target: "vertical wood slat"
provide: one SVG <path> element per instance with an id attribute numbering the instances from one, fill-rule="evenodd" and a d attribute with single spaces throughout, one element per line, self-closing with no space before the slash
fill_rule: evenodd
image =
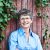
<path id="1" fill-rule="evenodd" d="M 7 50 L 6 49 L 5 43 L 6 45 L 5 41 L 6 43 L 6 38 L 4 38 L 4 40 L 0 43 L 2 44 L 0 44 L 2 48 L 0 50 L 5 50 L 3 49 Z M 2 33 L 4 33 L 5 36 L 6 34 L 5 29 Z M 5 46 L 5 47 L 4 48 L 4 46 Z"/>
<path id="2" fill-rule="evenodd" d="M 5 44 L 4 44 L 5 46 L 4 47 L 6 47 L 6 50 L 7 50 L 7 41 L 10 33 L 10 30 L 12 30 L 10 29 L 10 21 L 8 21 L 8 24 L 6 28 L 5 33 L 6 33 Z M 6 44 L 6 45 L 5 44 Z M 5 50 L 5 49 L 4 50 Z"/>
<path id="3" fill-rule="evenodd" d="M 37 34 L 38 34 L 41 40 L 42 40 L 42 18 L 38 18 L 36 19 L 36 23 L 37 27 L 36 25 L 37 30 Z"/>
<path id="4" fill-rule="evenodd" d="M 33 22 L 32 26 L 33 32 L 37 33 L 36 24 L 36 16 L 33 16 Z"/>
<path id="5" fill-rule="evenodd" d="M 25 8 L 27 9 L 27 0 L 23 0 L 21 1 L 22 3 L 22 9 Z"/>
<path id="6" fill-rule="evenodd" d="M 27 9 L 29 9 L 32 13 L 33 6 L 32 8 L 33 4 L 32 0 L 27 0 Z"/>
<path id="7" fill-rule="evenodd" d="M 16 23 L 14 19 L 11 19 L 10 22 L 10 33 L 15 30 L 16 30 L 17 26 L 16 27 Z"/>
<path id="8" fill-rule="evenodd" d="M 6 31 L 6 41 L 8 37 L 10 32 L 10 21 L 8 21 L 8 24 L 5 31 Z"/>
<path id="9" fill-rule="evenodd" d="M 32 7 L 33 17 L 33 22 L 32 26 L 33 32 L 37 33 L 36 24 L 36 9 L 35 4 L 35 0 L 32 0 L 32 5 L 33 3 Z"/>
<path id="10" fill-rule="evenodd" d="M 17 0 L 17 6 L 16 4 L 17 7 L 18 12 L 21 8 L 21 0 Z"/>

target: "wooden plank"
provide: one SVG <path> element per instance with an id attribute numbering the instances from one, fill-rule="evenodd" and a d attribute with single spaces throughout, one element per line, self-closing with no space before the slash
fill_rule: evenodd
<path id="1" fill-rule="evenodd" d="M 36 24 L 36 11 L 34 6 L 33 8 L 33 25 L 32 23 L 33 27 L 32 25 L 33 32 L 37 33 Z"/>
<path id="2" fill-rule="evenodd" d="M 32 8 L 33 4 L 32 0 L 27 0 L 27 10 L 28 8 L 31 12 L 32 10 L 33 6 Z"/>
<path id="3" fill-rule="evenodd" d="M 22 0 L 22 9 L 25 8 L 27 9 L 27 0 Z"/>
<path id="4" fill-rule="evenodd" d="M 32 23 L 33 27 L 32 25 L 33 32 L 37 33 L 36 30 L 37 32 L 36 27 L 36 19 L 34 15 L 33 21 L 33 25 Z"/>
<path id="5" fill-rule="evenodd" d="M 17 6 L 16 4 L 17 8 L 17 12 L 18 11 L 21 9 L 21 1 L 23 0 L 17 0 Z"/>
<path id="6" fill-rule="evenodd" d="M 6 28 L 6 41 L 10 33 L 10 21 L 8 21 L 8 24 Z"/>
<path id="7" fill-rule="evenodd" d="M 5 44 L 5 39 L 4 39 L 1 44 L 2 46 L 1 50 L 6 50 L 6 44 L 5 46 L 6 42 Z"/>
<path id="8" fill-rule="evenodd" d="M 32 9 L 32 13 L 33 13 L 33 18 L 32 18 L 33 23 L 32 23 L 32 30 L 33 30 L 33 32 L 38 33 L 36 32 L 36 9 L 35 9 L 35 0 L 32 0 L 32 8 L 31 9 Z M 30 7 L 31 7 L 31 6 Z"/>
<path id="9" fill-rule="evenodd" d="M 16 23 L 14 19 L 10 19 L 12 20 L 8 21 L 8 24 L 6 30 L 6 38 L 4 39 L 6 39 L 4 44 L 5 46 L 3 47 L 6 47 L 6 50 L 7 50 L 7 46 L 8 45 L 7 42 L 8 38 L 12 31 L 16 30 Z M 5 44 L 6 44 L 6 45 L 5 45 Z"/>
<path id="10" fill-rule="evenodd" d="M 17 28 L 15 19 L 11 19 L 10 22 L 10 33 L 15 30 L 17 29 L 15 28 Z"/>
<path id="11" fill-rule="evenodd" d="M 4 38 L 1 43 L 2 44 L 0 44 L 2 48 L 0 50 L 4 50 L 5 49 L 6 50 L 6 46 L 5 43 L 6 45 L 5 41 L 6 43 L 6 38 Z M 6 35 L 5 29 L 4 31 L 1 32 L 5 35 Z"/>
<path id="12" fill-rule="evenodd" d="M 38 18 L 37 16 L 36 22 L 37 21 L 36 23 L 37 27 L 36 25 L 37 33 L 39 36 L 41 41 L 42 39 L 42 18 Z"/>

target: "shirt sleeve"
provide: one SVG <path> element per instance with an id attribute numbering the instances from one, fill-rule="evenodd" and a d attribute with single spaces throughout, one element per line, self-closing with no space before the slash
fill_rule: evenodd
<path id="1" fill-rule="evenodd" d="M 8 40 L 9 44 L 9 50 L 16 50 L 16 46 L 18 45 L 17 34 L 17 32 L 12 32 L 9 38 L 9 42 Z"/>
<path id="2" fill-rule="evenodd" d="M 40 40 L 39 36 L 37 39 L 37 50 L 43 50 Z"/>

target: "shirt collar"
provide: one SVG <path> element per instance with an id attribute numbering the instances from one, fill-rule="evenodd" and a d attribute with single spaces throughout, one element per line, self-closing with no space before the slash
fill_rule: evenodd
<path id="1" fill-rule="evenodd" d="M 24 35 L 25 33 L 24 29 L 21 27 L 20 26 L 19 31 L 20 35 Z M 30 36 L 32 36 L 33 37 L 31 28 L 30 30 Z"/>

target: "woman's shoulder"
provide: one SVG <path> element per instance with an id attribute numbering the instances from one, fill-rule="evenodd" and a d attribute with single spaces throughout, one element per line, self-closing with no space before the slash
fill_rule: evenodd
<path id="1" fill-rule="evenodd" d="M 18 30 L 14 30 L 16 31 L 12 31 L 10 34 L 10 36 L 13 36 L 18 34 Z"/>

